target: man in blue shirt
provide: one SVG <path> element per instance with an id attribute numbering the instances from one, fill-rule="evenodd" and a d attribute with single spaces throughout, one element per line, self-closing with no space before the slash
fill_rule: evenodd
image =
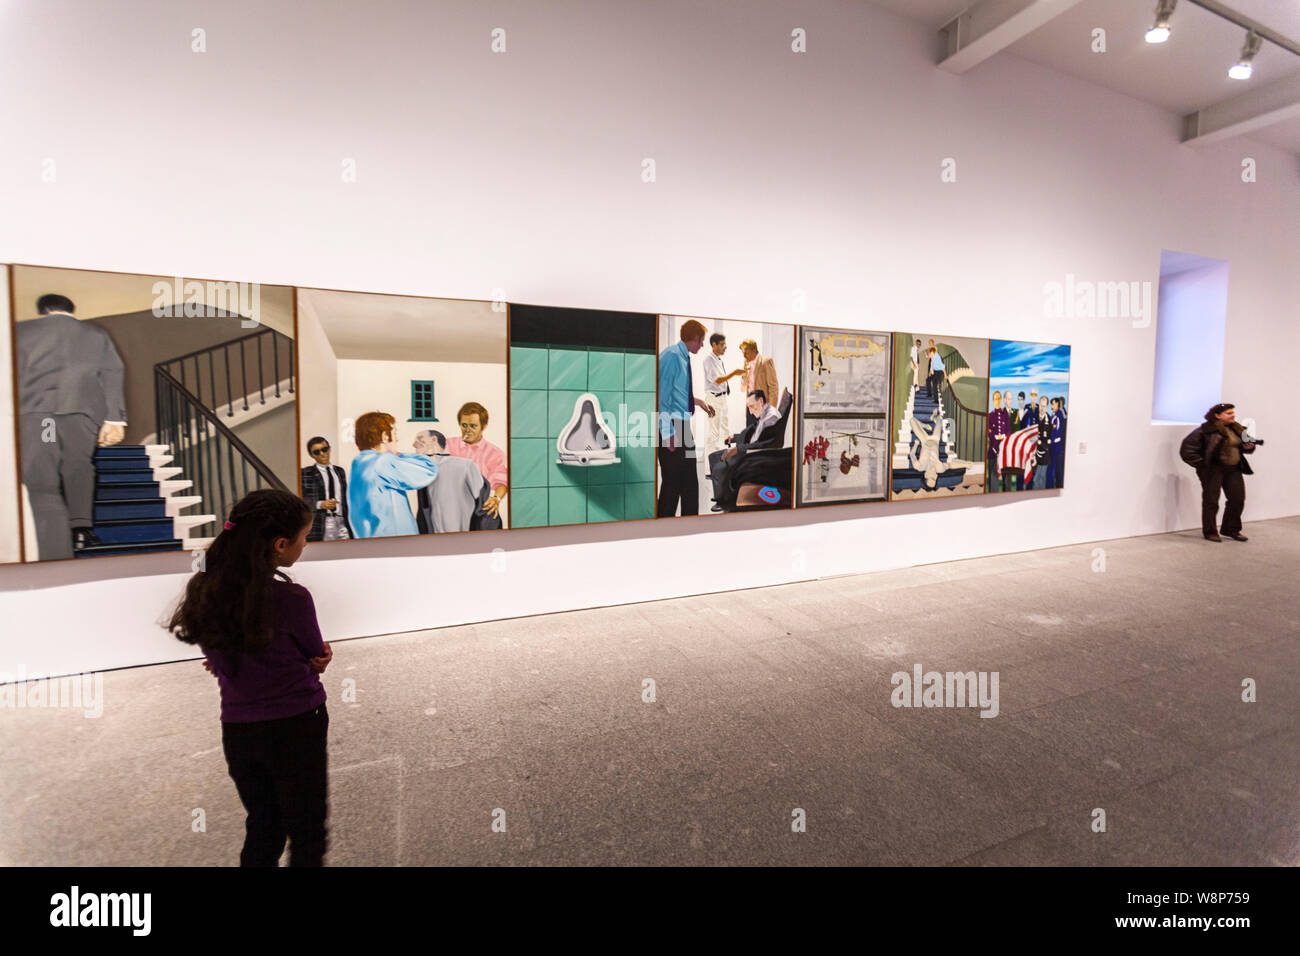
<path id="1" fill-rule="evenodd" d="M 716 413 L 708 404 L 694 395 L 690 357 L 702 348 L 707 331 L 703 324 L 693 319 L 685 322 L 680 329 L 680 341 L 662 351 L 659 356 L 658 460 L 660 471 L 660 486 L 656 517 L 676 516 L 679 508 L 682 515 L 699 515 L 699 489 L 696 457 L 690 423 L 697 406 L 711 416 Z"/>
<path id="2" fill-rule="evenodd" d="M 421 489 L 432 483 L 438 476 L 438 464 L 428 457 L 397 452 L 396 422 L 394 416 L 381 412 L 368 412 L 358 417 L 354 425 L 354 435 L 359 453 L 352 461 L 348 487 L 349 513 L 357 538 L 418 534 L 419 529 L 406 492 Z"/>
<path id="3" fill-rule="evenodd" d="M 931 346 L 928 353 L 929 358 L 930 372 L 928 379 L 931 399 L 938 402 L 945 372 L 944 364 L 935 347 Z"/>

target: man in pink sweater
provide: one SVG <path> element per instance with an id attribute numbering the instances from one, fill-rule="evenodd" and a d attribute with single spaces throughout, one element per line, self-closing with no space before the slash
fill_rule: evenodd
<path id="1" fill-rule="evenodd" d="M 457 416 L 461 437 L 448 436 L 446 443 L 447 454 L 475 461 L 491 489 L 491 494 L 482 509 L 493 518 L 499 517 L 499 506 L 508 491 L 508 476 L 505 451 L 484 439 L 483 434 L 489 420 L 487 409 L 477 402 L 467 402 L 460 409 Z"/>

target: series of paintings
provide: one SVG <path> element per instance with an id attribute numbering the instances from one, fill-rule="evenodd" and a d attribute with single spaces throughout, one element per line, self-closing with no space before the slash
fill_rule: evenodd
<path id="1" fill-rule="evenodd" d="M 320 541 L 565 525 L 1064 487 L 1069 346 L 947 336 L 929 331 L 892 332 L 267 286 L 11 265 L 3 275 L 0 395 L 11 395 L 16 443 L 0 459 L 0 562 L 205 548 L 237 499 L 257 486 L 286 488 L 304 496 L 315 513 L 309 540 Z"/>

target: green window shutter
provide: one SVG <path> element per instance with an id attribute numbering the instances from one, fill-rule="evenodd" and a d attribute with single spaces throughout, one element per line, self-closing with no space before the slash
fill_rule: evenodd
<path id="1" fill-rule="evenodd" d="M 421 422 L 436 422 L 434 399 L 434 381 L 427 381 L 411 380 L 411 409 L 410 420 Z"/>

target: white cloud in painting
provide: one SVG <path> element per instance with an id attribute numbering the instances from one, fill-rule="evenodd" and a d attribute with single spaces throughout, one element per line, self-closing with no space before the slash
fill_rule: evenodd
<path id="1" fill-rule="evenodd" d="M 1068 389 L 1070 346 L 993 340 L 990 346 L 991 375 L 990 380 L 990 391 L 1024 391 L 1027 395 L 1036 386 L 1041 396 L 1044 392 L 1050 397 L 1064 394 Z"/>

